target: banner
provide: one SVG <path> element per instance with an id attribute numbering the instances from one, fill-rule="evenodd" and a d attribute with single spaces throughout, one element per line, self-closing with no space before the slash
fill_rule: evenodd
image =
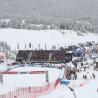
<path id="1" fill-rule="evenodd" d="M 26 48 L 26 43 L 25 45 L 25 50 Z"/>
<path id="2" fill-rule="evenodd" d="M 29 43 L 29 48 L 31 48 L 31 43 Z"/>
<path id="3" fill-rule="evenodd" d="M 19 49 L 19 42 L 17 45 L 17 49 Z"/>

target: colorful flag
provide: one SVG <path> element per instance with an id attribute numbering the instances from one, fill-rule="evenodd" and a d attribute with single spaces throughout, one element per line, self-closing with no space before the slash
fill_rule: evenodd
<path id="1" fill-rule="evenodd" d="M 19 49 L 19 42 L 17 45 L 17 49 Z"/>
<path id="2" fill-rule="evenodd" d="M 25 45 L 25 50 L 26 48 L 26 43 Z"/>
<path id="3" fill-rule="evenodd" d="M 31 43 L 29 43 L 29 48 L 31 48 Z"/>

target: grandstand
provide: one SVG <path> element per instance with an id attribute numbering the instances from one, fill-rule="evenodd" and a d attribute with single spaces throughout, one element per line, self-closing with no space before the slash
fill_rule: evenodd
<path id="1" fill-rule="evenodd" d="M 72 54 L 70 53 L 66 53 L 66 50 L 19 50 L 16 58 L 16 61 L 18 61 L 22 63 L 24 62 L 28 63 L 35 62 L 33 63 L 37 62 L 36 63 L 41 62 L 45 63 L 44 62 L 46 63 L 49 62 L 64 63 L 66 62 L 64 61 L 68 61 L 67 62 L 71 60 L 72 60 Z M 67 58 L 69 60 L 66 60 Z"/>

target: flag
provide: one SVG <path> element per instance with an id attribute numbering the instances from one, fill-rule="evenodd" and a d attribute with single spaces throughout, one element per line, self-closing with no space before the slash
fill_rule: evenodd
<path id="1" fill-rule="evenodd" d="M 45 46 L 45 51 L 47 47 L 46 48 L 46 43 Z"/>
<path id="2" fill-rule="evenodd" d="M 29 48 L 31 48 L 31 43 L 29 43 Z"/>
<path id="3" fill-rule="evenodd" d="M 26 43 L 25 45 L 25 50 L 26 48 Z"/>
<path id="4" fill-rule="evenodd" d="M 40 44 L 39 42 L 38 47 L 40 50 Z"/>
<path id="5" fill-rule="evenodd" d="M 19 42 L 17 45 L 17 49 L 19 49 Z"/>

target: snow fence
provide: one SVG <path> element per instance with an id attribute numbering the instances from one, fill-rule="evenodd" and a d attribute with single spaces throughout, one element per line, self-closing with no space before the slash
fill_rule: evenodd
<path id="1" fill-rule="evenodd" d="M 44 86 L 36 87 L 29 87 L 17 88 L 16 90 L 8 92 L 8 93 L 1 95 L 0 94 L 0 98 L 37 98 L 37 97 L 51 93 L 54 89 L 55 85 L 55 81 L 54 81 L 50 83 L 49 83 Z"/>

